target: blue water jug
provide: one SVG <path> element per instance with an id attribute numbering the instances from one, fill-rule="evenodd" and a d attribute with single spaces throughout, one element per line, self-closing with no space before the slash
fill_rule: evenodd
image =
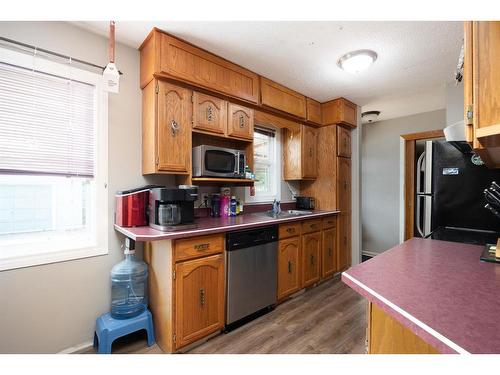
<path id="1" fill-rule="evenodd" d="M 112 286 L 111 301 L 111 314 L 114 319 L 124 319 L 133 317 L 138 315 L 146 310 L 148 303 L 148 293 L 147 289 L 148 269 L 147 264 L 135 257 L 135 251 L 127 246 L 125 252 L 125 259 L 113 267 L 111 271 L 111 282 Z"/>

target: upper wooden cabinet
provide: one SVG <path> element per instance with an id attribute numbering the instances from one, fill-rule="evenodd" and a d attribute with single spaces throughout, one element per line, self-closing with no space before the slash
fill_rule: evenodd
<path id="1" fill-rule="evenodd" d="M 466 138 L 471 142 L 473 147 L 489 167 L 500 168 L 500 73 L 498 69 L 498 63 L 500 59 L 500 21 L 481 21 L 477 22 L 465 22 L 465 30 L 464 45 L 465 49 L 464 70 L 464 111 L 466 127 Z"/>
<path id="2" fill-rule="evenodd" d="M 342 124 L 353 128 L 357 126 L 357 108 L 355 104 L 343 98 L 339 98 L 322 104 L 322 125 Z"/>
<path id="3" fill-rule="evenodd" d="M 317 124 L 322 124 L 322 118 L 321 103 L 309 98 L 306 98 L 307 114 L 307 118 L 306 116 L 307 121 Z"/>
<path id="4" fill-rule="evenodd" d="M 227 125 L 227 103 L 225 100 L 197 92 L 193 92 L 193 129 L 215 133 L 222 135 L 226 133 Z"/>
<path id="5" fill-rule="evenodd" d="M 350 158 L 351 156 L 351 135 L 350 130 L 347 129 L 341 126 L 337 126 L 337 155 L 343 157 Z"/>
<path id="6" fill-rule="evenodd" d="M 304 125 L 299 125 L 294 129 L 283 129 L 283 147 L 284 169 L 283 175 L 285 180 L 300 180 L 315 179 L 317 176 L 317 129 Z"/>
<path id="7" fill-rule="evenodd" d="M 264 106 L 270 107 L 296 116 L 302 118 L 306 119 L 306 97 L 294 91 L 263 77 L 259 77 L 261 78 L 260 84 L 261 92 L 261 104 Z"/>
<path id="8" fill-rule="evenodd" d="M 259 95 L 259 75 L 193 45 L 173 37 L 158 30 L 154 29 L 140 47 L 141 55 L 141 71 L 140 80 L 142 89 L 152 80 L 154 75 L 180 80 L 230 96 L 242 99 L 257 104 Z"/>
<path id="9" fill-rule="evenodd" d="M 228 103 L 228 121 L 227 132 L 228 136 L 236 138 L 240 138 L 248 140 L 253 140 L 254 124 L 254 110 L 249 108 L 238 105 L 233 103 Z"/>
<path id="10" fill-rule="evenodd" d="M 166 82 L 153 80 L 143 89 L 142 134 L 143 141 L 142 152 L 143 157 L 142 164 L 143 174 L 163 173 L 172 174 L 187 174 L 191 169 L 191 121 L 192 115 L 191 90 L 179 87 Z"/>

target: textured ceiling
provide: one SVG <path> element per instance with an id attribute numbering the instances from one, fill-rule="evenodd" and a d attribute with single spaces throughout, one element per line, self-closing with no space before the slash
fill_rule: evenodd
<path id="1" fill-rule="evenodd" d="M 425 22 L 334 21 L 330 22 L 116 22 L 117 41 L 136 48 L 140 45 L 150 30 L 155 26 L 284 85 L 322 102 L 336 97 L 343 96 L 362 106 L 388 98 L 412 95 L 453 80 L 453 73 L 458 57 L 463 36 L 462 22 Z M 378 60 L 367 70 L 357 75 L 352 75 L 343 71 L 336 66 L 337 59 L 347 52 L 359 49 L 372 49 L 378 53 Z M 108 23 L 99 21 L 87 22 L 76 22 L 73 24 L 107 36 Z"/>

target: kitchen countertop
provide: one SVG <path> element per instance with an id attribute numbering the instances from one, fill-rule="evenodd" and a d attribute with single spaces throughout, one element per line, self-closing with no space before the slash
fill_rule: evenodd
<path id="1" fill-rule="evenodd" d="M 226 232 L 263 226 L 323 217 L 339 213 L 339 211 L 314 210 L 311 214 L 306 214 L 298 216 L 279 218 L 266 217 L 263 213 L 249 213 L 234 217 L 206 218 L 196 218 L 195 223 L 198 227 L 191 229 L 167 232 L 163 232 L 146 226 L 140 227 L 122 227 L 115 224 L 115 230 L 136 241 L 145 241 L 168 240 L 195 236 L 207 234 Z"/>
<path id="2" fill-rule="evenodd" d="M 483 248 L 482 246 L 426 239 L 413 238 L 361 264 L 355 266 L 342 273 L 342 281 L 374 303 L 417 335 L 443 353 L 500 353 L 500 326 L 498 320 L 500 309 L 500 264 L 481 262 L 479 258 Z"/>

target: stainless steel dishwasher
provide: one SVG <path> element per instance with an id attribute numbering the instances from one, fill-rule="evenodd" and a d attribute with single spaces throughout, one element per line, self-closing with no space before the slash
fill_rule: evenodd
<path id="1" fill-rule="evenodd" d="M 249 230 L 226 233 L 227 273 L 226 332 L 261 314 L 277 303 L 277 273 L 278 225 L 273 225 Z"/>

